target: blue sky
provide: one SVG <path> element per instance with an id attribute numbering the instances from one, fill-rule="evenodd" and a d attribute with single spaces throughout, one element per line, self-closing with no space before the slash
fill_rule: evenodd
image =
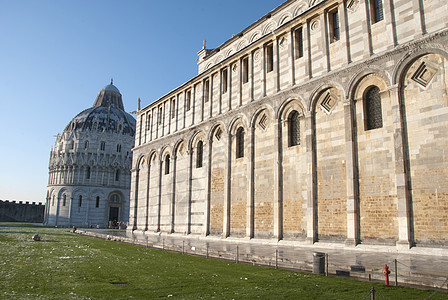
<path id="1" fill-rule="evenodd" d="M 98 92 L 113 79 L 122 94 L 126 112 L 135 111 L 139 96 L 142 100 L 142 107 L 151 103 L 197 74 L 197 52 L 201 49 L 203 40 L 207 39 L 207 48 L 215 48 L 281 4 L 283 0 L 135 0 L 80 0 L 76 1 L 50 0 L 0 0 L 0 200 L 44 202 L 48 177 L 49 152 L 54 144 L 56 135 L 62 131 L 75 115 L 93 105 Z"/>

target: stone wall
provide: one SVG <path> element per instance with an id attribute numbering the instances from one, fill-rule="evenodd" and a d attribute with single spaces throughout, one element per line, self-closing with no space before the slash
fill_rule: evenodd
<path id="1" fill-rule="evenodd" d="M 383 3 L 384 18 L 376 21 L 369 5 L 363 1 L 315 1 L 311 7 L 301 1 L 289 0 L 217 49 L 202 49 L 199 53 L 199 74 L 171 92 L 138 112 L 138 119 L 149 124 L 136 134 L 148 137 L 134 148 L 134 166 L 138 166 L 139 159 L 151 156 L 149 210 L 145 204 L 145 194 L 138 193 L 133 204 L 130 220 L 135 219 L 133 228 L 139 230 L 159 230 L 178 233 L 311 242 L 323 241 L 344 242 L 348 245 L 364 244 L 392 244 L 408 248 L 415 245 L 448 246 L 448 222 L 446 216 L 447 177 L 445 160 L 448 137 L 445 132 L 447 117 L 448 2 L 436 0 L 425 1 L 423 9 L 415 2 L 395 1 L 393 7 L 388 0 Z M 166 155 L 170 155 L 174 174 L 164 174 L 157 169 L 164 166 Z M 336 11 L 339 15 L 339 35 L 335 34 L 330 21 Z M 244 131 L 243 154 L 238 158 L 238 133 Z M 199 142 L 203 143 L 202 166 L 197 166 Z M 289 118 L 298 113 L 297 126 Z M 148 209 L 150 227 L 144 227 Z M 131 200 L 138 187 L 132 184 Z M 294 139 L 290 132 L 294 125 L 296 131 Z M 137 175 L 137 168 L 133 169 L 133 181 Z"/>
<path id="2" fill-rule="evenodd" d="M 44 220 L 44 216 L 45 206 L 44 204 L 32 202 L 33 203 L 18 201 L 20 202 L 5 200 L 0 200 L 0 222 L 17 222 L 38 223 L 42 223 Z"/>

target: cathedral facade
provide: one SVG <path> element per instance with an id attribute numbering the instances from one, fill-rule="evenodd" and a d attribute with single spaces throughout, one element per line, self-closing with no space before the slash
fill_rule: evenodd
<path id="1" fill-rule="evenodd" d="M 406 0 L 288 0 L 215 49 L 204 48 L 198 52 L 198 75 L 138 112 L 132 168 L 129 220 L 131 229 L 144 232 L 160 232 L 209 236 L 279 240 L 308 243 L 323 241 L 345 243 L 348 247 L 359 244 L 392 245 L 406 249 L 415 246 L 448 247 L 448 2 L 441 0 L 412 1 Z"/>
<path id="2" fill-rule="evenodd" d="M 50 154 L 49 171 L 49 177 L 45 210 L 44 224 L 51 226 L 78 226 L 87 227 L 91 226 L 103 228 L 119 222 L 127 223 L 129 215 L 130 172 L 132 161 L 132 149 L 135 137 L 135 119 L 129 114 L 124 111 L 121 92 L 111 83 L 99 92 L 93 107 L 87 109 L 78 114 L 57 137 L 55 145 Z"/>

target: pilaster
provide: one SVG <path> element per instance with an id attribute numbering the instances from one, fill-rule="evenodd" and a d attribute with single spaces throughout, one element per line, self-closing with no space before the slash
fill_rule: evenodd
<path id="1" fill-rule="evenodd" d="M 403 109 L 400 100 L 400 90 L 397 85 L 389 88 L 392 107 L 393 125 L 395 168 L 395 178 L 397 193 L 398 225 L 398 235 L 397 248 L 409 249 L 413 243 L 411 212 L 411 199 L 408 187 L 408 183 L 406 171 L 406 166 L 408 162 L 406 160 L 406 154 L 404 150 L 405 141 L 403 123 Z"/>
<path id="2" fill-rule="evenodd" d="M 229 131 L 227 138 L 227 147 L 225 155 L 225 159 L 226 165 L 225 163 L 224 196 L 224 207 L 223 212 L 224 210 L 223 225 L 223 237 L 225 238 L 230 235 L 230 216 L 231 194 L 231 148 L 232 136 Z"/>
<path id="3" fill-rule="evenodd" d="M 281 240 L 283 237 L 283 216 L 282 177 L 282 146 L 281 139 L 282 141 L 281 130 L 281 122 L 277 118 L 273 124 L 274 128 L 274 162 L 273 160 L 274 168 L 274 219 L 274 236 L 277 240 Z"/>
<path id="4" fill-rule="evenodd" d="M 305 120 L 306 124 L 306 155 L 308 176 L 307 177 L 307 189 L 306 198 L 307 208 L 306 212 L 307 228 L 307 242 L 311 244 L 317 241 L 317 185 L 316 162 L 316 158 L 314 138 L 314 119 L 312 115 L 308 115 Z"/>
<path id="5" fill-rule="evenodd" d="M 248 156 L 247 172 L 248 180 L 247 199 L 246 212 L 247 213 L 246 220 L 246 237 L 250 238 L 254 237 L 254 181 L 254 134 L 255 128 L 251 126 L 248 133 L 248 144 L 247 142 Z"/>
<path id="6" fill-rule="evenodd" d="M 355 132 L 353 105 L 349 98 L 344 101 L 344 112 L 345 134 L 346 169 L 347 213 L 347 238 L 345 242 L 346 246 L 356 246 L 359 242 L 359 202 L 357 182 L 358 182 L 357 167 L 357 162 L 355 150 L 355 140 L 354 142 Z"/>

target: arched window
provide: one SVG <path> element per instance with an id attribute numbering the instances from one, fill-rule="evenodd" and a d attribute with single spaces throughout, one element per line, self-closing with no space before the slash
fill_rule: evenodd
<path id="1" fill-rule="evenodd" d="M 117 203 L 121 202 L 120 201 L 120 199 L 118 195 L 117 194 L 113 194 L 110 199 L 110 202 Z"/>
<path id="2" fill-rule="evenodd" d="M 372 24 L 376 23 L 384 19 L 383 8 L 382 0 L 370 0 L 371 19 Z"/>
<path id="3" fill-rule="evenodd" d="M 236 158 L 240 158 L 244 156 L 244 131 L 243 127 L 239 127 L 236 134 Z"/>
<path id="4" fill-rule="evenodd" d="M 165 159 L 165 174 L 169 174 L 170 170 L 170 157 L 168 154 Z"/>
<path id="5" fill-rule="evenodd" d="M 91 174 L 91 170 L 90 167 L 87 167 L 86 172 L 86 179 L 90 179 Z"/>
<path id="6" fill-rule="evenodd" d="M 103 140 L 100 145 L 100 150 L 103 151 L 105 150 L 105 143 Z"/>
<path id="7" fill-rule="evenodd" d="M 61 205 L 66 206 L 66 194 L 64 194 L 63 197 L 63 204 Z"/>
<path id="8" fill-rule="evenodd" d="M 98 195 L 96 198 L 96 203 L 95 207 L 98 208 L 99 206 L 100 197 Z"/>
<path id="9" fill-rule="evenodd" d="M 53 194 L 52 201 L 52 206 L 54 206 L 54 204 L 55 196 Z"/>
<path id="10" fill-rule="evenodd" d="M 87 139 L 84 144 L 84 149 L 87 150 L 89 146 L 89 142 Z"/>
<path id="11" fill-rule="evenodd" d="M 120 153 L 121 151 L 121 144 L 117 144 L 117 152 Z"/>
<path id="12" fill-rule="evenodd" d="M 203 165 L 203 142 L 201 141 L 199 141 L 197 145 L 197 153 L 196 168 L 201 168 Z"/>
<path id="13" fill-rule="evenodd" d="M 377 86 L 372 86 L 366 91 L 365 96 L 364 102 L 365 124 L 365 129 L 370 130 L 384 127 L 383 126 L 382 115 L 381 101 L 380 90 Z"/>
<path id="14" fill-rule="evenodd" d="M 82 205 L 82 195 L 80 195 L 79 198 L 78 206 L 81 207 Z"/>
<path id="15" fill-rule="evenodd" d="M 120 174 L 119 170 L 116 170 L 115 177 L 115 181 L 119 181 Z"/>
<path id="16" fill-rule="evenodd" d="M 288 146 L 290 147 L 295 146 L 300 144 L 300 124 L 299 113 L 295 110 L 289 114 L 288 121 Z"/>
<path id="17" fill-rule="evenodd" d="M 74 141 L 70 141 L 69 145 L 69 149 L 72 150 L 74 149 Z"/>

